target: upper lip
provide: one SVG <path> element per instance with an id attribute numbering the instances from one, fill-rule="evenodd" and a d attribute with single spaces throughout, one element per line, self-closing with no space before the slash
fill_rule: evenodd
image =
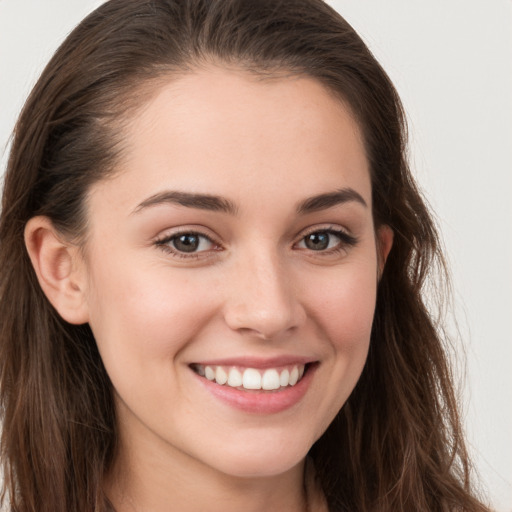
<path id="1" fill-rule="evenodd" d="M 200 361 L 195 361 L 192 365 L 211 366 L 234 366 L 260 369 L 273 368 L 292 365 L 303 365 L 317 361 L 316 358 L 290 355 L 284 355 L 275 357 L 267 358 L 249 356 L 215 359 Z"/>

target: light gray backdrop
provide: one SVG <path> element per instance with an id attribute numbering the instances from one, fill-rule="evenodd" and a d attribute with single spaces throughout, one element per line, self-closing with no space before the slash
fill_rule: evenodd
<path id="1" fill-rule="evenodd" d="M 358 30 L 390 75 L 401 95 L 409 116 L 411 135 L 411 159 L 417 176 L 438 216 L 453 271 L 457 315 L 467 352 L 467 374 L 463 390 L 469 441 L 483 482 L 494 505 L 499 512 L 512 512 L 512 178 L 512 0 L 385 0 L 331 0 L 331 4 Z M 69 31 L 86 13 L 101 4 L 102 0 L 0 0 L 0 173 L 5 169 L 8 138 L 25 97 L 51 54 Z"/>

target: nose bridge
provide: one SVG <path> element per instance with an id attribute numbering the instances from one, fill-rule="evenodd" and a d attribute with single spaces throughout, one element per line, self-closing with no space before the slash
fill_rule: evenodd
<path id="1" fill-rule="evenodd" d="M 236 263 L 226 307 L 225 317 L 228 324 L 232 329 L 248 331 L 262 338 L 271 338 L 296 327 L 302 322 L 304 315 L 300 302 L 295 292 L 289 269 L 277 249 L 260 247 L 239 257 Z"/>

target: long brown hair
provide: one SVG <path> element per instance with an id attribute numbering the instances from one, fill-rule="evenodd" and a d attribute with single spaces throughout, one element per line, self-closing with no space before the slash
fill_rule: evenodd
<path id="1" fill-rule="evenodd" d="M 394 244 L 379 285 L 370 351 L 363 374 L 350 398 L 311 451 L 331 511 L 486 511 L 471 494 L 469 461 L 464 444 L 450 372 L 441 334 L 428 312 L 422 294 L 425 282 L 434 267 L 443 267 L 435 226 L 410 174 L 406 158 L 406 128 L 401 103 L 390 80 L 352 27 L 321 0 L 111 0 L 92 13 L 72 32 L 50 61 L 27 101 L 16 126 L 5 180 L 0 227 L 0 399 L 3 422 L 1 453 L 5 481 L 3 495 L 15 512 L 100 512 L 110 509 L 101 484 L 116 451 L 116 420 L 111 386 L 89 327 L 67 324 L 54 310 L 40 289 L 24 245 L 23 230 L 29 218 L 38 215 L 48 216 L 59 231 L 80 243 L 87 230 L 86 193 L 92 184 L 115 171 L 117 159 L 123 151 L 123 124 L 158 84 L 160 79 L 186 72 L 209 61 L 271 76 L 283 71 L 314 77 L 349 105 L 361 127 L 371 171 L 375 225 L 388 224 L 394 231 Z"/>

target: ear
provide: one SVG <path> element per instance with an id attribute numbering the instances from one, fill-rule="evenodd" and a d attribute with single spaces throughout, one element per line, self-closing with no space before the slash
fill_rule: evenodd
<path id="1" fill-rule="evenodd" d="M 379 280 L 383 273 L 386 261 L 391 250 L 393 244 L 394 234 L 393 230 L 387 225 L 382 225 L 377 229 L 376 238 L 377 249 L 378 267 L 378 276 Z"/>
<path id="2" fill-rule="evenodd" d="M 63 319 L 72 324 L 82 324 L 88 322 L 88 310 L 85 298 L 85 287 L 86 281 L 85 264 L 78 247 L 65 241 L 55 228 L 48 217 L 38 216 L 29 220 L 25 228 L 25 244 L 40 285 L 47 298 Z"/>

